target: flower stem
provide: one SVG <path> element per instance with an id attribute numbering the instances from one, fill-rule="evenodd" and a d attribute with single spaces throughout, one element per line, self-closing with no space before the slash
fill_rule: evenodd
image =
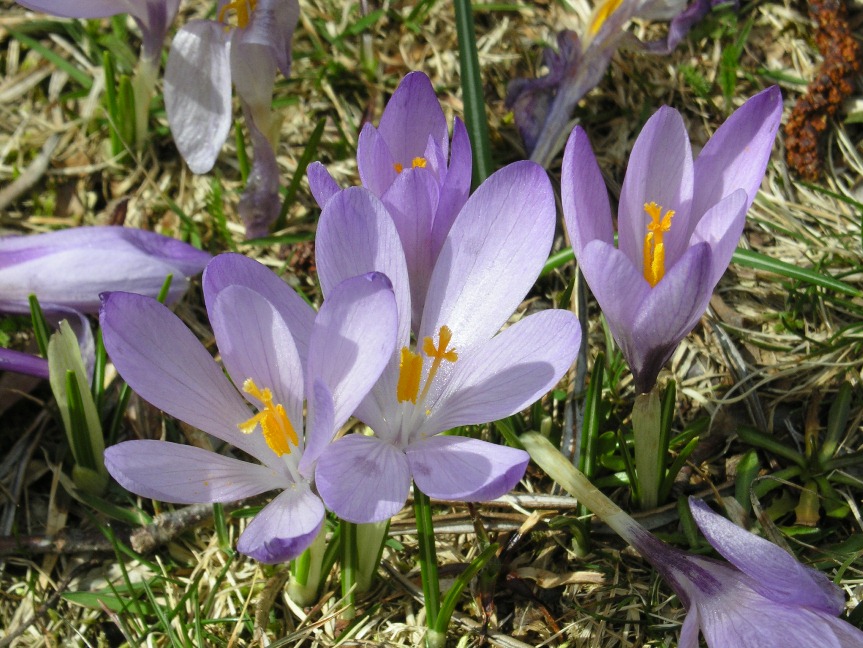
<path id="1" fill-rule="evenodd" d="M 438 576 L 436 550 L 430 499 L 414 483 L 414 505 L 418 536 L 419 558 L 426 613 L 426 624 L 428 629 L 426 637 L 426 648 L 437 648 L 445 644 L 445 635 L 436 630 L 436 626 L 440 608 L 440 592 Z"/>
<path id="2" fill-rule="evenodd" d="M 158 59 L 151 59 L 141 56 L 132 83 L 134 101 L 135 123 L 135 146 L 139 151 L 143 148 L 148 138 L 148 132 L 150 105 L 159 71 L 159 64 Z"/>
<path id="3" fill-rule="evenodd" d="M 635 464 L 641 509 L 652 509 L 657 506 L 662 473 L 658 466 L 664 463 L 664 456 L 661 462 L 658 457 L 663 453 L 661 446 L 661 406 L 657 386 L 648 393 L 637 396 L 633 407 L 632 418 L 635 452 Z"/>
<path id="4" fill-rule="evenodd" d="M 342 598 L 346 606 L 344 611 L 341 615 L 343 619 L 352 619 L 355 615 L 355 596 L 357 572 L 357 525 L 340 519 L 341 565 L 341 586 Z"/>

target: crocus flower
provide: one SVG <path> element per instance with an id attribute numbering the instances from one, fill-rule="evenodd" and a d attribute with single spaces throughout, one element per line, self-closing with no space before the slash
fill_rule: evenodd
<path id="1" fill-rule="evenodd" d="M 845 607 L 842 592 L 822 573 L 803 565 L 779 547 L 739 527 L 712 511 L 701 501 L 690 497 L 689 504 L 694 519 L 708 541 L 728 562 L 690 554 L 663 543 L 613 503 L 544 438 L 533 432 L 519 437 L 534 459 L 556 482 L 590 509 L 652 564 L 673 589 L 687 610 L 678 648 L 698 648 L 700 631 L 710 648 L 856 648 L 863 645 L 863 632 L 837 617 Z"/>
<path id="2" fill-rule="evenodd" d="M 392 289 L 386 277 L 377 272 L 349 278 L 333 288 L 317 315 L 298 295 L 268 269 L 245 257 L 230 254 L 217 257 L 206 267 L 203 283 L 207 308 L 223 363 L 233 383 L 187 327 L 165 307 L 150 298 L 124 293 L 108 293 L 100 316 L 106 348 L 119 373 L 139 395 L 167 413 L 238 448 L 261 463 L 252 463 L 191 446 L 155 440 L 126 441 L 105 450 L 105 463 L 111 475 L 128 490 L 142 496 L 174 503 L 231 502 L 273 490 L 281 491 L 250 523 L 238 540 L 238 550 L 264 563 L 284 562 L 300 554 L 314 539 L 322 525 L 324 508 L 311 483 L 315 459 L 379 377 L 394 347 L 397 313 Z M 304 400 L 308 416 L 303 426 Z"/>
<path id="3" fill-rule="evenodd" d="M 492 174 L 467 201 L 448 232 L 430 276 L 415 346 L 411 341 L 411 291 L 407 251 L 385 205 L 366 188 L 350 188 L 331 197 L 321 213 L 316 240 L 316 263 L 324 295 L 347 276 L 376 269 L 392 279 L 400 316 L 397 349 L 373 390 L 354 413 L 375 432 L 373 436 L 350 434 L 335 441 L 320 455 L 315 480 L 324 502 L 341 518 L 357 523 L 385 520 L 405 504 L 412 479 L 427 496 L 448 500 L 479 501 L 495 498 L 510 490 L 523 475 L 528 457 L 523 451 L 465 437 L 439 434 L 459 426 L 486 423 L 518 412 L 553 387 L 574 360 L 582 337 L 576 317 L 568 311 L 552 309 L 533 314 L 499 332 L 532 286 L 546 260 L 555 228 L 555 204 L 550 184 L 541 167 L 521 161 Z"/>
<path id="4" fill-rule="evenodd" d="M 450 147 L 446 120 L 429 78 L 423 72 L 412 72 L 405 76 L 387 104 L 377 128 L 366 122 L 358 140 L 357 163 L 362 184 L 383 202 L 395 223 L 407 258 L 413 310 L 412 317 L 415 333 L 418 327 L 429 279 L 445 239 L 454 220 L 466 201 L 470 190 L 472 157 L 470 143 L 465 126 L 459 118 L 454 119 L 452 141 Z M 314 196 L 321 208 L 340 188 L 321 163 L 313 163 L 308 170 L 309 183 Z"/>
<path id="5" fill-rule="evenodd" d="M 718 129 L 693 163 L 689 140 L 680 114 L 665 106 L 648 120 L 634 146 L 621 192 L 618 213 L 619 247 L 615 249 L 611 210 L 600 172 L 585 132 L 576 126 L 564 151 L 562 178 L 562 202 L 565 222 L 577 261 L 608 322 L 611 331 L 633 373 L 638 391 L 649 392 L 662 366 L 669 359 L 680 341 L 693 329 L 706 308 L 713 290 L 729 263 L 743 229 L 745 215 L 753 201 L 765 171 L 781 116 L 782 104 L 779 88 L 771 87 L 747 101 Z"/>
<path id="6" fill-rule="evenodd" d="M 123 290 L 157 297 L 168 275 L 174 275 L 167 300 L 170 304 L 184 294 L 189 284 L 189 277 L 199 273 L 211 258 L 209 254 L 177 240 L 151 232 L 130 228 L 106 226 L 69 228 L 44 234 L 0 237 L 0 312 L 23 314 L 29 313 L 29 294 L 35 294 L 48 320 L 55 325 L 62 319 L 68 319 L 79 339 L 85 358 L 92 360 L 93 348 L 92 335 L 84 314 L 96 314 L 100 305 L 99 294 L 105 291 Z M 6 368 L 42 376 L 42 362 L 34 361 L 22 364 L 6 364 Z M 0 363 L 17 362 L 8 350 L 0 350 Z"/>
<path id="7" fill-rule="evenodd" d="M 165 70 L 165 105 L 171 131 L 178 149 L 194 173 L 206 173 L 212 168 L 227 136 L 232 119 L 231 86 L 236 86 L 255 148 L 252 175 L 242 214 L 249 237 L 264 235 L 278 214 L 278 175 L 274 151 L 277 145 L 280 122 L 271 110 L 273 88 L 277 70 L 287 77 L 290 73 L 292 36 L 299 16 L 298 0 L 220 0 L 216 20 L 194 20 L 183 26 L 174 37 Z"/>
<path id="8" fill-rule="evenodd" d="M 689 5 L 686 0 L 603 0 L 596 7 L 583 34 L 579 35 L 570 30 L 561 31 L 557 37 L 558 50 L 546 49 L 543 58 L 549 74 L 538 79 L 515 79 L 510 83 L 507 94 L 507 105 L 513 109 L 515 120 L 532 160 L 547 168 L 561 147 L 574 107 L 603 77 L 615 52 L 625 42 L 658 53 L 669 53 L 683 39 L 693 25 L 704 17 L 715 4 L 728 4 L 732 0 L 696 0 Z M 643 43 L 623 28 L 635 17 L 653 20 L 670 20 L 668 35 L 662 41 Z"/>

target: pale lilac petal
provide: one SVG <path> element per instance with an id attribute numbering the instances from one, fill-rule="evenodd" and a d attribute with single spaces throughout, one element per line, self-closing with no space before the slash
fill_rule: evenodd
<path id="1" fill-rule="evenodd" d="M 266 114 L 270 111 L 276 74 L 276 62 L 274 58 L 274 49 L 266 38 L 267 32 L 258 18 L 259 12 L 257 7 L 254 12 L 254 18 L 247 29 L 237 29 L 233 34 L 230 46 L 230 73 L 239 98 L 252 108 L 253 116 L 260 111 Z M 259 128 L 267 128 L 262 123 Z M 258 29 L 251 29 L 255 24 Z"/>
<path id="2" fill-rule="evenodd" d="M 376 382 L 382 371 L 396 351 L 396 336 L 398 324 L 397 308 L 390 281 L 382 273 L 374 272 L 346 279 L 330 290 L 316 319 L 309 348 L 307 389 L 311 390 L 313 382 L 320 379 L 332 395 L 334 406 L 334 430 L 342 426 Z"/>
<path id="3" fill-rule="evenodd" d="M 376 128 L 368 122 L 360 132 L 357 148 L 357 165 L 362 185 L 376 196 L 381 197 L 396 178 L 398 174 L 394 166 L 396 162 L 385 141 Z"/>
<path id="4" fill-rule="evenodd" d="M 705 241 L 712 249 L 712 270 L 707 283 L 713 289 L 727 268 L 736 249 L 744 228 L 745 222 L 747 197 L 743 189 L 739 189 L 708 210 L 698 223 L 691 239 L 690 246 Z"/>
<path id="5" fill-rule="evenodd" d="M 131 11 L 133 3 L 129 1 L 118 0 L 16 0 L 17 3 L 29 9 L 61 17 L 78 18 L 96 18 L 107 17 Z"/>
<path id="6" fill-rule="evenodd" d="M 689 505 L 696 523 L 711 545 L 726 559 L 752 579 L 752 587 L 764 596 L 777 602 L 792 605 L 804 605 L 835 616 L 844 609 L 844 598 L 842 592 L 822 573 L 802 565 L 784 550 L 766 540 L 746 531 L 711 510 L 704 502 L 690 497 Z"/>
<path id="7" fill-rule="evenodd" d="M 440 188 L 440 196 L 437 211 L 435 215 L 432 233 L 432 246 L 435 251 L 435 259 L 455 219 L 468 199 L 472 176 L 472 153 L 470 140 L 464 123 L 456 117 L 453 123 L 452 145 L 449 164 L 444 180 Z"/>
<path id="8" fill-rule="evenodd" d="M 141 397 L 165 412 L 239 448 L 266 463 L 276 458 L 260 434 L 245 435 L 236 427 L 251 416 L 250 409 L 216 363 L 187 327 L 167 308 L 153 299 L 127 293 L 114 292 L 105 296 L 100 319 L 105 346 L 112 361 L 123 378 Z"/>
<path id="9" fill-rule="evenodd" d="M 336 441 L 326 449 L 319 459 L 315 474 L 315 482 L 325 504 L 341 518 L 349 522 L 362 523 L 383 521 L 398 513 L 405 504 L 409 492 L 411 477 L 407 458 L 401 450 L 377 438 L 355 434 L 351 434 Z"/>
<path id="10" fill-rule="evenodd" d="M 271 64 L 277 67 L 285 77 L 290 76 L 291 48 L 292 37 L 299 17 L 299 6 L 297 0 L 259 0 L 254 7 L 249 25 L 242 29 L 237 29 L 233 39 L 232 49 L 238 45 L 242 48 L 253 46 L 269 50 L 266 54 L 262 53 L 256 56 L 266 57 L 268 66 Z M 235 75 L 234 80 L 239 90 L 238 80 Z M 246 57 L 247 53 L 241 52 L 240 57 Z M 232 50 L 232 58 L 236 54 Z"/>
<path id="11" fill-rule="evenodd" d="M 453 333 L 453 346 L 463 351 L 476 342 L 487 340 L 497 332 L 518 306 L 533 284 L 548 256 L 556 222 L 556 211 L 552 189 L 544 170 L 533 162 L 512 163 L 490 176 L 468 200 L 452 227 L 441 251 L 432 274 L 418 338 L 432 337 L 436 340 L 440 326 L 447 325 Z"/>
<path id="12" fill-rule="evenodd" d="M 305 447 L 297 469 L 304 478 L 311 480 L 314 474 L 314 467 L 320 455 L 332 440 L 339 427 L 335 425 L 335 416 L 333 396 L 326 384 L 320 379 L 315 379 L 310 390 L 310 399 L 308 403 L 308 411 L 306 431 Z"/>
<path id="13" fill-rule="evenodd" d="M 682 625 L 678 642 L 678 648 L 699 648 L 699 642 L 700 621 L 697 607 L 694 606 L 689 609 Z"/>
<path id="14" fill-rule="evenodd" d="M 613 230 L 612 217 L 606 187 L 586 133 L 578 125 L 572 132 L 564 149 L 561 184 L 561 197 L 565 222 L 572 246 L 576 256 L 579 260 L 584 247 L 593 240 L 599 240 L 613 245 Z"/>
<path id="15" fill-rule="evenodd" d="M 222 360 L 237 389 L 242 390 L 245 381 L 251 378 L 259 389 L 271 389 L 275 403 L 282 404 L 295 431 L 301 433 L 303 426 L 303 410 L 304 390 L 303 369 L 296 347 L 286 324 L 273 304 L 257 292 L 247 287 L 238 285 L 228 287 L 219 292 L 215 300 L 208 303 L 208 314 L 218 345 Z M 257 409 L 263 404 L 252 397 L 245 396 Z"/>
<path id="16" fill-rule="evenodd" d="M 770 156 L 782 115 L 782 97 L 778 86 L 772 86 L 751 98 L 722 124 L 700 153 L 695 163 L 695 179 L 697 190 L 693 199 L 692 214 L 697 220 L 714 204 L 740 187 L 745 190 L 748 198 L 744 212 L 748 210 L 754 200 L 764 174 Z"/>
<path id="17" fill-rule="evenodd" d="M 669 232 L 664 236 L 666 267 L 673 265 L 687 247 L 691 229 L 688 224 L 693 192 L 693 164 L 689 139 L 680 113 L 664 105 L 647 121 L 633 148 L 621 192 L 618 218 L 619 246 L 638 268 L 643 264 L 644 242 L 650 218 L 644 210 L 644 204 L 654 202 L 661 207 L 663 215 L 668 209 L 675 212 Z"/>
<path id="18" fill-rule="evenodd" d="M 285 474 L 266 466 L 235 459 L 196 447 L 155 440 L 132 440 L 109 447 L 104 451 L 105 465 L 109 473 L 127 490 L 141 496 L 161 501 L 186 504 L 216 502 L 233 502 L 275 489 L 288 487 L 292 484 Z"/>
<path id="19" fill-rule="evenodd" d="M 570 312 L 562 310 L 547 310 L 529 316 L 506 329 L 486 343 L 461 357 L 454 363 L 445 388 L 432 410 L 429 420 L 429 434 L 463 425 L 480 424 L 499 419 L 522 410 L 551 389 L 569 368 L 576 357 L 581 341 L 581 331 L 577 318 Z"/>
<path id="20" fill-rule="evenodd" d="M 164 95 L 166 112 L 175 144 L 193 173 L 206 173 L 212 168 L 229 131 L 231 120 L 231 81 L 229 47 L 229 33 L 221 23 L 206 20 L 188 22 L 176 34 L 171 45 L 164 76 Z"/>
<path id="21" fill-rule="evenodd" d="M 403 78 L 395 92 L 387 103 L 377 130 L 386 143 L 394 162 L 402 164 L 405 169 L 410 168 L 413 158 L 424 155 L 430 136 L 442 151 L 448 152 L 448 132 L 446 120 L 429 78 L 423 72 L 411 72 Z"/>
<path id="22" fill-rule="evenodd" d="M 486 501 L 502 496 L 511 490 L 523 476 L 530 457 L 525 451 L 498 445 L 479 440 L 456 436 L 435 436 L 413 443 L 405 450 L 415 483 L 422 492 L 433 498 L 460 501 Z"/>
<path id="23" fill-rule="evenodd" d="M 265 564 L 274 564 L 286 562 L 300 555 L 311 543 L 322 527 L 325 512 L 321 499 L 311 491 L 308 483 L 303 482 L 291 485 L 260 511 L 249 524 L 238 540 L 237 550 Z"/>
<path id="24" fill-rule="evenodd" d="M 34 376 L 38 378 L 46 379 L 49 377 L 47 360 L 31 354 L 4 348 L 0 348 L 0 371 L 9 371 Z"/>
<path id="25" fill-rule="evenodd" d="M 216 256 L 203 273 L 203 290 L 205 299 L 208 305 L 215 302 L 219 292 L 230 286 L 244 286 L 258 293 L 277 309 L 288 327 L 304 366 L 308 351 L 308 345 L 316 313 L 310 305 L 304 300 L 286 283 L 272 271 L 258 262 L 239 254 L 224 254 Z"/>
<path id="26" fill-rule="evenodd" d="M 340 191 L 340 187 L 332 176 L 323 164 L 319 162 L 314 162 L 307 167 L 307 176 L 311 192 L 319 207 L 323 209 L 327 201 L 334 195 Z"/>

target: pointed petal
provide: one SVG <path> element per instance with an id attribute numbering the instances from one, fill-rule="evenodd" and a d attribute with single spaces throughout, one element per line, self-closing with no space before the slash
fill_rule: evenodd
<path id="1" fill-rule="evenodd" d="M 206 173 L 211 169 L 228 134 L 231 120 L 231 86 L 229 34 L 221 23 L 207 20 L 190 21 L 180 29 L 173 39 L 164 74 L 164 95 L 166 112 L 173 137 L 179 151 L 194 173 Z"/>
<path id="2" fill-rule="evenodd" d="M 822 573 L 802 565 L 790 555 L 777 546 L 739 527 L 711 510 L 704 502 L 690 497 L 689 506 L 695 520 L 702 532 L 713 547 L 732 564 L 752 579 L 752 586 L 764 596 L 774 601 L 793 605 L 808 606 L 835 616 L 844 609 L 844 597 L 841 591 Z"/>
<path id="3" fill-rule="evenodd" d="M 421 491 L 433 498 L 460 501 L 486 501 L 502 496 L 511 490 L 523 476 L 530 457 L 525 451 L 463 437 L 438 435 L 412 444 L 405 450 L 414 480 Z"/>
<path id="4" fill-rule="evenodd" d="M 125 489 L 138 495 L 165 502 L 182 503 L 233 502 L 278 488 L 285 488 L 291 484 L 286 475 L 263 465 L 238 460 L 195 447 L 155 440 L 132 440 L 108 447 L 104 453 L 106 469 Z"/>
<path id="5" fill-rule="evenodd" d="M 699 648 L 699 631 L 700 631 L 698 610 L 697 606 L 693 606 L 688 610 L 681 629 L 678 644 L 678 648 Z"/>
<path id="6" fill-rule="evenodd" d="M 702 242 L 706 242 L 712 250 L 712 267 L 708 282 L 712 291 L 727 268 L 736 249 L 744 228 L 745 223 L 747 196 L 741 188 L 734 192 L 709 209 L 701 219 L 696 227 L 691 240 L 692 245 Z"/>
<path id="7" fill-rule="evenodd" d="M 220 254 L 207 267 L 203 276 L 203 291 L 207 305 L 214 303 L 219 293 L 227 287 L 236 286 L 243 286 L 257 292 L 277 309 L 289 329 L 304 366 L 308 351 L 308 345 L 316 312 L 297 293 L 272 271 L 258 262 L 239 254 Z"/>
<path id="8" fill-rule="evenodd" d="M 778 86 L 772 86 L 751 98 L 724 122 L 705 146 L 695 162 L 695 177 L 697 190 L 694 196 L 692 211 L 694 218 L 699 218 L 714 204 L 740 187 L 745 190 L 748 198 L 744 212 L 751 206 L 763 178 L 782 116 L 782 97 Z"/>
<path id="9" fill-rule="evenodd" d="M 398 513 L 405 504 L 409 492 L 411 476 L 407 458 L 401 450 L 377 438 L 355 434 L 351 434 L 336 441 L 327 448 L 319 459 L 315 474 L 315 482 L 325 504 L 340 517 L 349 522 L 362 523 L 383 521 Z"/>
<path id="10" fill-rule="evenodd" d="M 308 373 L 310 390 L 314 381 L 320 378 L 332 395 L 334 406 L 334 432 L 343 425 L 372 387 L 395 352 L 398 321 L 397 308 L 391 284 L 385 275 L 375 272 L 347 279 L 336 286 L 329 292 L 316 319 L 309 350 Z"/>
<path id="11" fill-rule="evenodd" d="M 266 564 L 274 564 L 286 562 L 300 555 L 311 543 L 317 535 L 322 525 L 325 511 L 322 502 L 311 490 L 307 482 L 291 485 L 260 511 L 241 535 L 237 544 L 238 551 Z"/>
<path id="12" fill-rule="evenodd" d="M 154 299 L 127 293 L 114 292 L 105 296 L 100 319 L 105 346 L 112 361 L 120 374 L 141 397 L 171 415 L 237 447 L 264 462 L 269 462 L 274 456 L 260 434 L 244 435 L 237 426 L 249 418 L 251 413 L 246 403 L 225 376 L 221 369 L 187 327 L 169 310 Z"/>
<path id="13" fill-rule="evenodd" d="M 445 389 L 433 407 L 428 423 L 430 434 L 464 425 L 481 424 L 508 416 L 523 409 L 538 399 L 557 383 L 573 362 L 581 344 L 581 330 L 577 319 L 572 313 L 562 310 L 547 310 L 528 316 L 457 360 L 447 381 Z"/>
<path id="14" fill-rule="evenodd" d="M 533 162 L 516 162 L 496 172 L 485 181 L 469 199 L 453 225 L 438 258 L 431 278 L 418 339 L 430 336 L 436 339 L 441 326 L 446 325 L 453 331 L 453 348 L 463 351 L 475 343 L 491 338 L 515 310 L 533 284 L 548 256 L 555 226 L 556 214 L 553 192 L 544 170 Z"/>
<path id="15" fill-rule="evenodd" d="M 357 149 L 357 165 L 362 185 L 378 197 L 382 196 L 398 175 L 394 166 L 396 161 L 390 151 L 386 142 L 377 129 L 367 122 L 359 134 Z"/>
<path id="16" fill-rule="evenodd" d="M 303 428 L 304 379 L 302 366 L 297 350 L 287 326 L 272 303 L 260 294 L 244 286 L 229 286 L 218 293 L 215 301 L 209 304 L 208 313 L 224 365 L 238 390 L 242 391 L 245 380 L 251 378 L 259 389 L 271 389 L 275 402 L 283 405 L 293 429 L 299 434 Z M 262 403 L 250 397 L 245 397 L 258 409 Z"/>
<path id="17" fill-rule="evenodd" d="M 307 169 L 307 176 L 311 192 L 319 207 L 323 209 L 327 201 L 334 195 L 340 191 L 340 187 L 323 164 L 316 161 L 309 165 Z"/>
<path id="18" fill-rule="evenodd" d="M 645 203 L 656 202 L 661 208 L 664 215 L 667 209 L 675 211 L 670 230 L 664 236 L 666 267 L 673 265 L 687 247 L 691 230 L 688 224 L 693 192 L 693 164 L 689 138 L 680 114 L 675 110 L 663 105 L 646 123 L 635 144 L 629 160 L 620 198 L 618 225 L 619 233 L 619 246 L 638 269 L 643 267 L 644 241 L 650 219 L 644 208 Z"/>
<path id="19" fill-rule="evenodd" d="M 576 258 L 580 259 L 583 248 L 590 242 L 597 239 L 609 244 L 613 244 L 613 228 L 611 211 L 605 184 L 591 147 L 588 137 L 581 127 L 577 126 L 572 132 L 564 149 L 561 185 L 561 196 L 564 219 Z"/>
<path id="20" fill-rule="evenodd" d="M 434 262 L 455 219 L 463 207 L 469 195 L 472 170 L 472 153 L 470 141 L 465 125 L 457 116 L 453 123 L 452 143 L 449 163 L 444 180 L 440 188 L 440 198 L 434 220 L 432 235 L 432 246 L 435 251 Z"/>

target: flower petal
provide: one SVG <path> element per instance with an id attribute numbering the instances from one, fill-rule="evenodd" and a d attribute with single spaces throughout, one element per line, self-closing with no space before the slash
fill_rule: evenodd
<path id="1" fill-rule="evenodd" d="M 327 201 L 341 189 L 335 180 L 323 164 L 316 161 L 309 165 L 307 169 L 307 176 L 311 192 L 319 207 L 323 209 Z"/>
<path id="2" fill-rule="evenodd" d="M 187 23 L 175 35 L 169 53 L 164 76 L 164 100 L 169 123 L 176 146 L 194 173 L 206 173 L 212 168 L 229 131 L 231 119 L 231 87 L 229 34 L 221 23 L 207 20 L 198 20 Z"/>
<path id="3" fill-rule="evenodd" d="M 31 354 L 4 348 L 0 348 L 0 371 L 9 371 L 34 376 L 38 378 L 47 379 L 49 376 L 47 360 Z"/>
<path id="4" fill-rule="evenodd" d="M 433 498 L 460 501 L 486 501 L 502 496 L 511 490 L 523 476 L 530 457 L 525 451 L 463 437 L 437 435 L 412 444 L 405 450 L 414 480 L 421 491 Z"/>
<path id="5" fill-rule="evenodd" d="M 566 227 L 577 259 L 579 259 L 583 248 L 590 242 L 597 239 L 609 244 L 613 244 L 613 230 L 612 217 L 606 187 L 587 136 L 582 127 L 578 126 L 572 131 L 565 148 L 563 158 L 561 189 L 562 205 Z"/>
<path id="6" fill-rule="evenodd" d="M 362 185 L 378 197 L 382 196 L 398 175 L 395 166 L 395 160 L 384 139 L 376 128 L 367 122 L 359 134 L 357 149 L 357 165 Z"/>
<path id="7" fill-rule="evenodd" d="M 238 460 L 196 447 L 156 440 L 132 440 L 106 448 L 104 455 L 107 470 L 125 489 L 138 495 L 165 502 L 182 503 L 233 502 L 278 488 L 284 488 L 291 485 L 285 474 L 263 465 Z"/>
<path id="8" fill-rule="evenodd" d="M 141 397 L 171 415 L 237 447 L 268 464 L 275 457 L 260 434 L 244 435 L 237 426 L 249 418 L 251 413 L 246 403 L 202 345 L 176 315 L 154 299 L 128 293 L 115 292 L 105 295 L 100 319 L 105 346 L 112 361 L 120 374 Z"/>
<path id="9" fill-rule="evenodd" d="M 320 498 L 312 492 L 308 483 L 303 482 L 291 485 L 258 513 L 239 538 L 237 545 L 238 551 L 266 564 L 273 564 L 286 562 L 300 555 L 312 542 L 322 527 L 325 510 Z"/>
<path id="10" fill-rule="evenodd" d="M 708 282 L 712 288 L 716 286 L 729 264 L 742 234 L 745 223 L 747 197 L 743 189 L 738 189 L 708 210 L 698 223 L 691 239 L 692 245 L 702 242 L 706 242 L 712 250 L 712 268 Z"/>
<path id="11" fill-rule="evenodd" d="M 636 140 L 628 165 L 621 191 L 618 222 L 619 246 L 638 269 L 643 267 L 644 243 L 650 218 L 643 207 L 647 203 L 656 202 L 664 212 L 671 209 L 675 212 L 670 229 L 664 237 L 666 267 L 673 265 L 686 249 L 692 229 L 688 226 L 693 190 L 693 165 L 690 143 L 682 118 L 676 110 L 663 106 L 647 122 Z"/>
<path id="12" fill-rule="evenodd" d="M 319 379 L 315 379 L 310 390 L 311 397 L 308 406 L 305 446 L 303 453 L 298 465 L 298 470 L 303 477 L 311 480 L 314 474 L 314 467 L 320 455 L 329 444 L 338 428 L 335 424 L 335 407 L 332 394 L 324 382 Z"/>
<path id="13" fill-rule="evenodd" d="M 315 474 L 315 482 L 325 504 L 340 517 L 349 522 L 362 523 L 383 521 L 398 513 L 406 502 L 410 486 L 410 469 L 404 453 L 396 447 L 377 438 L 355 434 L 351 434 L 336 441 L 327 448 L 319 459 Z"/>
<path id="14" fill-rule="evenodd" d="M 804 566 L 779 547 L 739 527 L 711 510 L 704 502 L 690 497 L 689 506 L 694 518 L 700 529 L 712 546 L 724 557 L 736 567 L 752 579 L 752 587 L 762 595 L 774 601 L 791 605 L 807 606 L 835 616 L 844 609 L 844 595 L 823 573 Z"/>
<path id="15" fill-rule="evenodd" d="M 453 131 L 449 165 L 440 188 L 440 196 L 434 220 L 432 235 L 432 247 L 436 250 L 435 259 L 455 219 L 463 207 L 468 198 L 470 189 L 472 169 L 472 154 L 470 140 L 464 123 L 456 117 L 453 123 Z"/>
<path id="16" fill-rule="evenodd" d="M 445 324 L 453 331 L 453 347 L 464 352 L 471 344 L 491 338 L 509 318 L 533 284 L 548 256 L 556 221 L 556 213 L 553 192 L 544 170 L 534 163 L 525 161 L 511 164 L 490 176 L 468 200 L 452 227 L 438 258 L 431 278 L 418 339 L 428 336 L 436 339 L 439 328 Z"/>

